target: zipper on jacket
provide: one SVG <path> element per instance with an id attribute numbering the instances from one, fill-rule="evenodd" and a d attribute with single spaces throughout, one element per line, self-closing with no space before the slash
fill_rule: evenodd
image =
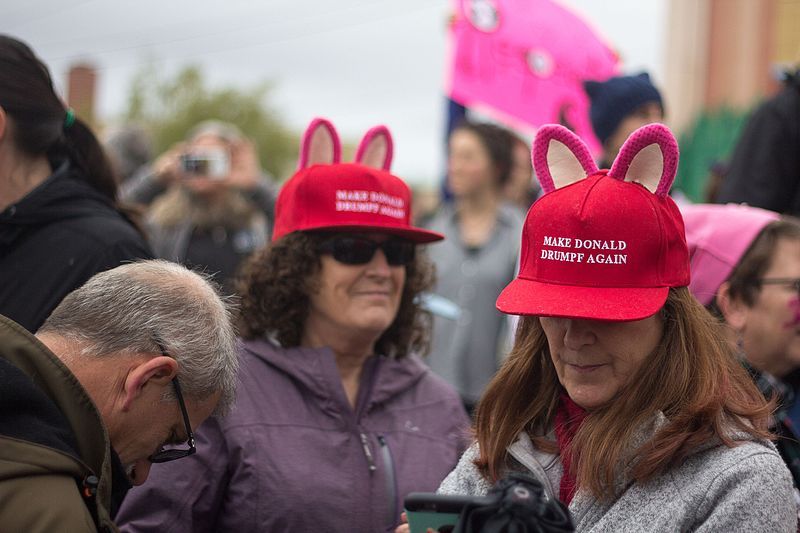
<path id="1" fill-rule="evenodd" d="M 378 435 L 377 438 L 380 445 L 380 450 L 382 458 L 386 471 L 386 477 L 387 493 L 389 501 L 388 525 L 394 526 L 397 519 L 397 493 L 396 474 L 391 451 L 385 439 L 382 435 Z"/>
<path id="2" fill-rule="evenodd" d="M 372 474 L 376 469 L 373 455 L 370 449 L 367 437 L 363 432 L 360 432 L 360 437 L 365 455 L 369 465 L 369 469 Z"/>

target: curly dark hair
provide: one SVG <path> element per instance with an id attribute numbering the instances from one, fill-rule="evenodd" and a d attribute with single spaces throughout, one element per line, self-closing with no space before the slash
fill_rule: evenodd
<path id="1" fill-rule="evenodd" d="M 321 268 L 319 246 L 332 233 L 294 232 L 272 243 L 249 258 L 242 267 L 237 283 L 237 292 L 242 295 L 237 324 L 239 334 L 247 340 L 272 336 L 284 347 L 299 346 L 310 306 L 310 294 L 317 290 L 318 274 Z M 434 283 L 434 266 L 425 253 L 418 249 L 414 262 L 406 267 L 406 278 L 397 315 L 392 323 L 376 342 L 375 352 L 401 359 L 410 353 L 425 354 L 429 349 L 432 320 L 430 313 L 421 308 L 417 296 L 431 289 Z"/>

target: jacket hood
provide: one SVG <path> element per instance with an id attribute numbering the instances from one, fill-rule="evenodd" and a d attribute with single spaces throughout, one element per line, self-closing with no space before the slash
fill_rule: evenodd
<path id="1" fill-rule="evenodd" d="M 288 375 L 301 387 L 324 402 L 342 395 L 341 379 L 336 366 L 334 354 L 330 348 L 309 348 L 299 347 L 284 349 L 269 341 L 263 340 L 243 340 L 240 345 L 252 355 Z M 415 356 L 409 356 L 402 359 L 394 359 L 384 356 L 374 355 L 365 362 L 364 373 L 371 372 L 372 380 L 366 385 L 371 387 L 370 405 L 385 402 L 400 393 L 410 388 L 430 370 Z"/>

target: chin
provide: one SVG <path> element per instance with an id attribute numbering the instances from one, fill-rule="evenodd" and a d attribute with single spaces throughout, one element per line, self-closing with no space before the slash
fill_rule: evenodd
<path id="1" fill-rule="evenodd" d="M 586 410 L 590 410 L 598 408 L 602 406 L 610 400 L 610 396 L 608 397 L 601 393 L 592 392 L 590 391 L 580 392 L 573 394 L 568 392 L 570 398 L 581 407 Z"/>
<path id="2" fill-rule="evenodd" d="M 375 319 L 364 321 L 356 327 L 364 334 L 374 336 L 376 339 L 382 335 L 391 325 L 392 321 L 382 318 L 375 317 Z"/>

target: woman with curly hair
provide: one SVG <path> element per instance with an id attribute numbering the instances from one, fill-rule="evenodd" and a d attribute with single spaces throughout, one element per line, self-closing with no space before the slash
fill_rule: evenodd
<path id="1" fill-rule="evenodd" d="M 391 530 L 399 523 L 402 499 L 408 492 L 434 490 L 459 459 L 469 421 L 457 393 L 427 368 L 415 355 L 426 351 L 431 318 L 420 309 L 419 295 L 433 284 L 433 267 L 416 245 L 440 240 L 442 235 L 410 226 L 410 189 L 387 171 L 393 153 L 387 129 L 377 127 L 366 134 L 353 164 L 339 163 L 339 138 L 330 122 L 318 119 L 308 128 L 301 150 L 300 170 L 284 185 L 277 202 L 274 241 L 247 262 L 239 286 L 242 299 L 239 327 L 242 340 L 242 381 L 236 407 L 226 421 L 212 420 L 198 431 L 198 452 L 177 471 L 152 467 L 150 484 L 128 497 L 119 516 L 125 531 L 161 531 L 169 523 L 171 531 L 290 531 L 371 532 Z"/>
<path id="2" fill-rule="evenodd" d="M 535 476 L 549 495 L 567 504 L 578 532 L 634 531 L 638 532 L 795 531 L 797 521 L 790 474 L 769 438 L 770 404 L 763 398 L 723 337 L 720 326 L 689 293 L 689 256 L 681 214 L 668 195 L 679 162 L 677 143 L 665 125 L 652 124 L 636 130 L 625 143 L 610 170 L 597 170 L 583 141 L 561 126 L 546 126 L 538 130 L 532 157 L 544 194 L 529 210 L 523 232 L 520 273 L 497 298 L 497 307 L 505 313 L 522 315 L 512 351 L 478 405 L 475 427 L 476 441 L 438 490 L 444 494 L 485 494 L 495 481 L 516 470 Z"/>

